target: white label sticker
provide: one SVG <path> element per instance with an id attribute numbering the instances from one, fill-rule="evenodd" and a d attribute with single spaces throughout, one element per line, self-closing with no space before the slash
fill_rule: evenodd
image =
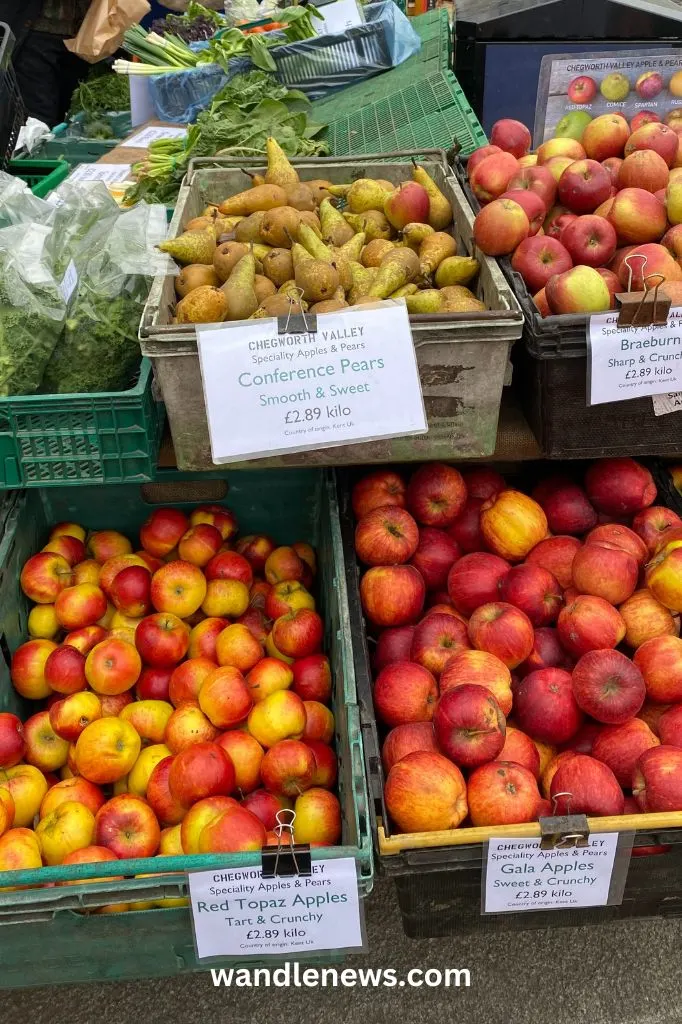
<path id="1" fill-rule="evenodd" d="M 59 287 L 60 293 L 65 303 L 68 303 L 78 283 L 78 277 L 75 262 L 71 260 L 64 275 L 64 277 Z"/>
<path id="2" fill-rule="evenodd" d="M 187 132 L 185 128 L 168 126 L 150 126 L 143 129 L 123 142 L 123 145 L 127 147 L 148 148 L 151 142 L 162 139 L 171 139 L 182 138 L 186 136 Z"/>
<path id="3" fill-rule="evenodd" d="M 317 332 L 301 334 L 279 333 L 277 320 L 269 319 L 196 327 L 213 460 L 220 463 L 290 452 L 298 452 L 363 441 L 425 433 L 427 425 L 413 341 L 405 302 L 395 302 L 375 308 L 361 308 L 317 316 Z"/>
<path id="4" fill-rule="evenodd" d="M 682 410 L 682 392 L 671 392 L 651 397 L 655 416 L 660 416 L 665 415 Z"/>
<path id="5" fill-rule="evenodd" d="M 317 950 L 358 949 L 364 946 L 361 906 L 358 891 L 356 864 L 352 857 L 313 862 L 311 876 L 278 877 L 263 879 L 261 867 L 227 870 L 188 872 L 189 891 L 198 959 L 230 956 L 296 955 Z"/>
<path id="6" fill-rule="evenodd" d="M 615 856 L 618 845 L 618 833 L 591 834 L 586 847 L 541 850 L 541 838 L 491 838 L 488 846 L 483 913 L 494 913 L 603 906 L 608 903 Z"/>
<path id="7" fill-rule="evenodd" d="M 596 315 L 589 319 L 587 332 L 588 354 L 588 393 L 590 406 L 682 390 L 682 307 L 674 307 L 670 312 L 667 324 L 644 327 L 617 328 L 618 312 L 613 312 Z"/>
<path id="8" fill-rule="evenodd" d="M 92 164 L 78 164 L 69 176 L 69 181 L 101 181 L 105 183 L 114 183 L 122 181 L 129 177 L 131 172 L 131 164 L 106 163 L 94 163 Z"/>

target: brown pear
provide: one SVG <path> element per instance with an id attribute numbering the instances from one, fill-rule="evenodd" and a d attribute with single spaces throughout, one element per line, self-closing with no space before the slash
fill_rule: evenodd
<path id="1" fill-rule="evenodd" d="M 286 205 L 287 199 L 285 189 L 275 184 L 263 184 L 247 190 L 225 200 L 220 204 L 219 211 L 225 216 L 239 215 L 248 216 L 253 213 L 264 210 L 269 210 Z"/>
<path id="2" fill-rule="evenodd" d="M 254 291 L 259 304 L 261 304 L 264 300 L 266 298 L 275 294 L 277 290 L 275 284 L 268 278 L 256 273 L 254 281 Z"/>
<path id="3" fill-rule="evenodd" d="M 216 219 L 214 216 L 201 215 L 203 216 L 196 217 L 187 222 L 183 229 L 186 231 L 196 231 L 203 230 L 207 228 L 214 228 Z"/>
<path id="4" fill-rule="evenodd" d="M 318 314 L 335 312 L 348 307 L 348 303 L 344 300 L 340 300 L 335 298 L 326 300 L 316 303 L 310 307 L 310 312 Z"/>
<path id="5" fill-rule="evenodd" d="M 201 286 L 210 286 L 217 287 L 221 282 L 214 268 L 201 264 L 193 264 L 183 268 L 175 278 L 175 289 L 178 296 L 183 298 L 192 291 Z"/>
<path id="6" fill-rule="evenodd" d="M 300 223 L 300 216 L 299 211 L 289 206 L 284 206 L 267 212 L 261 223 L 260 237 L 264 243 L 281 248 L 291 248 L 293 241 L 297 236 Z"/>
<path id="7" fill-rule="evenodd" d="M 412 282 L 420 273 L 419 257 L 410 248 L 401 248 L 387 254 L 382 261 L 376 276 L 370 287 L 368 295 L 377 298 L 385 298 L 403 286 Z"/>
<path id="8" fill-rule="evenodd" d="M 321 226 L 319 218 L 316 213 L 309 211 L 300 211 L 300 224 L 308 226 L 321 240 L 322 237 Z"/>
<path id="9" fill-rule="evenodd" d="M 294 270 L 291 250 L 282 248 L 273 248 L 262 260 L 263 275 L 267 278 L 278 288 L 293 277 Z"/>
<path id="10" fill-rule="evenodd" d="M 486 308 L 484 303 L 476 298 L 474 294 L 467 288 L 463 286 L 447 286 L 441 289 L 442 301 L 441 311 L 454 313 L 477 312 L 484 311 Z"/>
<path id="11" fill-rule="evenodd" d="M 457 247 L 455 239 L 446 232 L 438 231 L 426 237 L 419 248 L 420 271 L 424 277 L 430 277 L 445 259 L 456 255 Z"/>
<path id="12" fill-rule="evenodd" d="M 329 189 L 332 185 L 332 183 L 324 179 L 313 179 L 304 183 L 311 189 L 316 206 L 319 206 L 324 198 L 331 195 Z"/>
<path id="13" fill-rule="evenodd" d="M 247 319 L 258 308 L 259 304 L 255 291 L 255 258 L 250 251 L 237 262 L 228 279 L 221 289 L 226 297 L 228 306 L 227 319 L 231 321 Z"/>
<path id="14" fill-rule="evenodd" d="M 367 242 L 377 239 L 390 239 L 394 237 L 394 229 L 382 211 L 376 210 L 368 210 L 361 214 L 344 213 L 345 218 L 356 233 L 365 232 Z"/>
<path id="15" fill-rule="evenodd" d="M 419 253 L 420 246 L 426 238 L 434 233 L 434 229 L 430 225 L 426 224 L 413 222 L 406 225 L 402 232 L 402 239 L 405 244 Z"/>
<path id="16" fill-rule="evenodd" d="M 299 183 L 286 189 L 288 205 L 302 212 L 314 212 L 316 208 L 312 190 L 304 183 Z"/>
<path id="17" fill-rule="evenodd" d="M 333 204 L 331 198 L 326 198 L 320 203 L 319 214 L 323 240 L 328 244 L 335 247 L 340 247 L 350 240 L 356 234 L 351 226 Z"/>
<path id="18" fill-rule="evenodd" d="M 384 239 L 375 239 L 367 244 L 362 251 L 361 256 L 361 263 L 366 267 L 378 267 L 386 254 L 396 249 L 394 242 Z"/>
<path id="19" fill-rule="evenodd" d="M 248 243 L 260 241 L 260 230 L 262 221 L 265 215 L 266 211 L 257 211 L 240 221 L 234 228 L 234 240 Z"/>
<path id="20" fill-rule="evenodd" d="M 179 302 L 176 307 L 176 323 L 218 323 L 224 320 L 228 311 L 228 300 L 221 288 L 205 285 L 194 289 Z"/>
<path id="21" fill-rule="evenodd" d="M 309 303 L 316 303 L 332 298 L 339 287 L 339 275 L 335 267 L 321 260 L 312 260 L 301 263 L 297 268 L 295 274 L 296 285 L 301 289 L 304 299 Z"/>
<path id="22" fill-rule="evenodd" d="M 276 294 L 263 300 L 258 310 L 253 314 L 253 318 L 264 318 L 286 316 L 290 313 L 295 314 L 301 313 L 302 309 L 301 303 L 287 294 Z"/>
<path id="23" fill-rule="evenodd" d="M 234 241 L 230 241 L 217 246 L 214 254 L 213 265 L 221 283 L 227 281 L 234 268 L 241 258 L 248 254 L 251 248 L 245 243 Z"/>

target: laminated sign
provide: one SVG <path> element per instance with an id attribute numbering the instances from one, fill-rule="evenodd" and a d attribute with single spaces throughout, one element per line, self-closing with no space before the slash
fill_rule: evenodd
<path id="1" fill-rule="evenodd" d="M 594 405 L 682 391 L 682 307 L 673 307 L 669 312 L 666 323 L 637 326 L 618 327 L 618 311 L 595 315 L 589 319 L 587 330 L 588 360 L 588 405 Z"/>
<path id="2" fill-rule="evenodd" d="M 392 302 L 316 316 L 309 314 L 271 319 L 260 319 L 196 327 L 213 462 L 222 463 L 428 432 L 413 341 L 405 302 Z"/>

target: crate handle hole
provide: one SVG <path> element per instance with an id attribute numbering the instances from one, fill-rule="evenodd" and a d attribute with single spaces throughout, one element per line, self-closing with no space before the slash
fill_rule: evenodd
<path id="1" fill-rule="evenodd" d="M 202 481 L 159 481 L 141 485 L 141 498 L 147 505 L 171 505 L 181 503 L 195 503 L 199 504 L 219 502 L 225 499 L 229 489 L 227 481 L 214 479 Z"/>

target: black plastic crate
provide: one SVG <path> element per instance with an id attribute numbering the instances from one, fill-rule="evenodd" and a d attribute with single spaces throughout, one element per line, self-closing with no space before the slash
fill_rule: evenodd
<path id="1" fill-rule="evenodd" d="M 671 465 L 659 459 L 652 459 L 649 464 L 649 468 L 654 478 L 658 491 L 657 504 L 664 504 L 682 517 L 682 494 L 676 487 L 671 474 Z M 675 453 L 677 466 L 682 464 L 682 446 L 680 446 Z"/>
<path id="2" fill-rule="evenodd" d="M 7 24 L 0 22 L 0 169 L 5 170 L 15 148 L 20 129 L 27 118 L 11 59 L 15 39 Z"/>
<path id="3" fill-rule="evenodd" d="M 355 674 L 370 804 L 370 821 L 375 847 L 375 865 L 379 874 L 394 878 L 405 934 L 411 938 L 441 937 L 482 929 L 501 932 L 560 926 L 575 927 L 627 919 L 682 915 L 682 828 L 654 831 L 643 829 L 635 834 L 633 848 L 645 853 L 648 847 L 665 847 L 661 852 L 631 858 L 622 905 L 569 911 L 550 911 L 481 915 L 482 866 L 486 848 L 482 843 L 403 850 L 393 855 L 381 851 L 379 825 L 390 835 L 390 824 L 383 797 L 385 779 L 381 756 L 381 744 L 372 700 L 372 675 L 367 634 L 359 595 L 360 569 L 354 550 L 355 521 L 351 505 L 352 486 L 365 473 L 360 469 L 337 470 L 342 543 L 344 557 Z M 533 464 L 524 466 L 516 483 L 523 489 L 532 485 Z M 409 476 L 411 467 L 392 466 L 397 471 Z M 580 464 L 566 469 L 580 475 Z"/>

